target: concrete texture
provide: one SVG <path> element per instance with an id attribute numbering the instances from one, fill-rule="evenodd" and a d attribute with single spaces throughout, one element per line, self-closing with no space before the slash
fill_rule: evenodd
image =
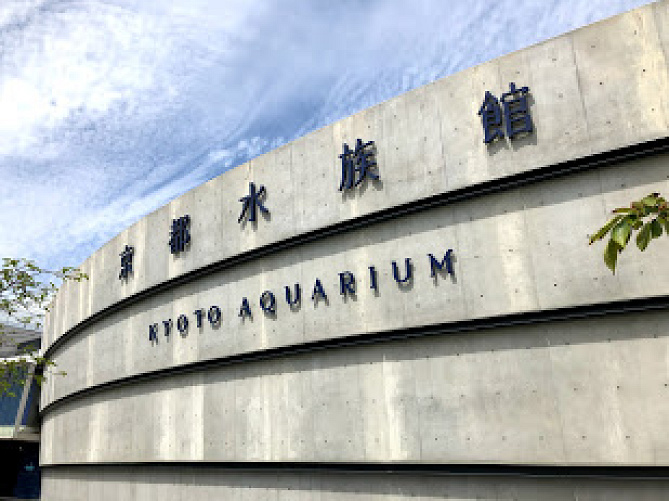
<path id="1" fill-rule="evenodd" d="M 83 263 L 82 268 L 92 279 L 63 287 L 45 333 L 46 345 L 88 316 L 133 293 L 199 267 L 287 237 L 431 195 L 590 154 L 666 136 L 668 131 L 667 22 L 668 2 L 659 2 L 453 75 L 342 120 L 225 173 L 168 204 L 120 234 Z M 536 132 L 526 138 L 485 147 L 478 111 L 486 89 L 500 96 L 512 81 L 531 88 L 531 112 Z M 351 145 L 358 138 L 376 141 L 381 181 L 344 196 L 337 190 L 340 179 L 339 155 L 344 141 Z M 271 217 L 246 226 L 236 223 L 241 207 L 238 199 L 247 193 L 249 181 L 266 186 Z M 190 249 L 174 258 L 167 251 L 170 221 L 188 213 L 192 220 Z M 127 243 L 136 249 L 134 276 L 124 284 L 118 280 L 119 252 Z"/>
<path id="2" fill-rule="evenodd" d="M 496 462 L 500 463 L 662 465 L 669 463 L 669 441 L 664 426 L 669 418 L 669 362 L 669 313 L 663 311 L 520 327 L 512 327 L 313 352 L 257 362 L 238 364 L 187 375 L 175 375 L 102 392 L 58 407 L 47 414 L 43 422 L 41 463 L 46 464 L 139 461 L 284 461 L 351 462 L 400 461 L 436 463 Z"/>
<path id="3" fill-rule="evenodd" d="M 94 393 L 51 408 L 43 415 L 41 462 L 44 468 L 43 500 L 310 499 L 500 499 L 667 500 L 667 482 L 646 480 L 547 479 L 412 475 L 269 473 L 198 469 L 198 462 L 286 461 L 328 463 L 477 463 L 633 466 L 668 466 L 669 311 L 657 311 L 512 326 L 315 351 L 156 378 Z M 91 280 L 63 286 L 46 323 L 45 346 L 91 315 L 146 288 L 217 261 L 294 236 L 411 201 L 573 159 L 668 136 L 669 1 L 661 1 L 454 75 L 349 117 L 217 177 L 142 219 L 96 252 L 81 266 Z M 52 358 L 68 376 L 49 378 L 42 392 L 42 406 L 90 386 L 193 362 L 356 335 L 669 294 L 669 271 L 662 265 L 669 250 L 669 239 L 654 241 L 642 256 L 633 248 L 621 255 L 619 272 L 613 277 L 601 260 L 602 247 L 588 248 L 587 237 L 604 223 L 613 208 L 655 191 L 669 193 L 668 154 L 658 154 L 470 199 L 325 238 L 241 264 L 147 298 L 86 327 L 53 352 Z M 500 96 L 512 81 L 531 88 L 531 110 L 536 132 L 522 139 L 485 146 L 478 111 L 486 89 Z M 380 179 L 345 195 L 339 192 L 341 143 L 358 139 L 376 141 Z M 250 181 L 266 187 L 270 216 L 240 226 L 236 221 Z M 172 218 L 191 215 L 191 247 L 176 257 L 167 246 Z M 119 252 L 127 244 L 135 247 L 134 275 L 125 282 L 118 280 Z M 439 258 L 452 248 L 454 273 L 430 277 L 429 252 Z M 164 462 L 194 462 L 192 468 L 104 466 L 108 463 Z M 405 257 L 412 260 L 414 278 L 401 287 L 393 280 L 393 260 L 404 274 Z M 340 296 L 340 272 L 352 272 L 356 278 L 356 295 Z M 286 304 L 284 287 L 301 284 L 302 305 L 292 309 Z M 258 299 L 265 290 L 276 294 L 277 314 L 262 313 Z M 311 301 L 315 279 L 321 280 L 329 300 Z M 211 326 L 205 314 L 212 305 L 221 308 L 221 322 Z M 238 316 L 242 298 L 250 300 L 252 318 Z M 175 323 L 181 314 L 189 316 L 189 329 L 180 334 Z M 377 267 L 378 291 L 370 289 L 369 266 Z M 158 343 L 149 342 L 149 324 L 158 323 Z M 195 309 L 204 309 L 203 327 L 196 326 Z M 171 336 L 164 336 L 163 321 L 172 319 Z"/>
<path id="4" fill-rule="evenodd" d="M 587 236 L 605 221 L 610 210 L 653 191 L 669 192 L 666 169 L 669 154 L 535 184 L 485 197 L 485 204 L 475 199 L 391 221 L 282 252 L 215 274 L 149 299 L 90 326 L 54 354 L 55 359 L 68 376 L 50 379 L 43 388 L 42 404 L 89 386 L 131 375 L 197 361 L 304 342 L 460 320 L 588 304 L 669 293 L 669 275 L 656 265 L 669 250 L 669 239 L 656 240 L 643 255 L 634 247 L 620 257 L 620 272 L 614 277 L 601 261 L 602 243 L 596 248 L 587 246 Z M 441 259 L 448 249 L 453 249 L 455 275 L 430 278 L 429 252 Z M 414 264 L 414 280 L 408 287 L 398 287 L 392 276 L 392 260 L 402 266 L 408 256 Z M 194 309 L 220 306 L 222 313 L 221 325 L 212 327 L 207 321 L 197 329 Z M 339 272 L 354 272 L 358 288 L 356 297 L 344 298 L 339 293 Z M 258 303 L 261 293 L 272 290 L 277 299 L 277 316 L 264 315 Z M 181 336 L 173 324 L 170 337 L 164 336 L 163 319 L 175 322 L 182 313 L 189 317 L 189 330 Z M 302 286 L 302 305 L 293 311 L 286 304 L 284 286 Z M 315 278 L 321 279 L 330 303 L 311 301 Z M 247 296 L 254 318 L 241 320 L 238 314 L 242 299 Z M 378 294 L 371 290 L 368 267 L 374 265 L 378 270 Z M 159 323 L 158 344 L 149 343 L 148 328 L 152 323 Z M 640 277 L 653 275 L 652 282 Z"/>
<path id="5" fill-rule="evenodd" d="M 572 501 L 576 499 L 580 501 L 665 501 L 669 490 L 669 483 L 661 480 L 613 480 L 586 478 L 572 479 L 469 477 L 465 476 L 363 475 L 284 473 L 280 475 L 258 472 L 227 472 L 214 469 L 177 469 L 163 466 L 159 468 L 144 467 L 130 469 L 112 468 L 79 468 L 73 471 L 57 470 L 44 472 L 44 490 L 50 493 L 42 497 L 42 501 L 80 501 L 92 499 L 99 501 L 208 501 L 214 499 L 237 500 L 317 501 L 382 500 L 430 500 L 469 501 L 474 499 L 484 501 Z"/>

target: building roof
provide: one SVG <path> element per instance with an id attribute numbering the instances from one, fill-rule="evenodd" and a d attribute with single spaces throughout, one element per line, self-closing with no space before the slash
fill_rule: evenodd
<path id="1" fill-rule="evenodd" d="M 41 345 L 41 332 L 16 326 L 4 324 L 0 326 L 1 331 L 0 336 L 0 358 L 4 358 L 13 357 L 35 349 L 39 349 Z"/>

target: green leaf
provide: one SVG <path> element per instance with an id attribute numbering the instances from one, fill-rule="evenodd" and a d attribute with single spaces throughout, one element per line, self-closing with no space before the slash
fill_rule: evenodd
<path id="1" fill-rule="evenodd" d="M 611 232 L 611 239 L 617 243 L 621 249 L 624 248 L 629 240 L 632 228 L 632 223 L 627 218 L 623 218 L 613 229 Z"/>
<path id="2" fill-rule="evenodd" d="M 641 229 L 637 235 L 636 239 L 637 247 L 642 251 L 644 251 L 648 245 L 651 239 L 651 223 L 646 223 Z"/>
<path id="3" fill-rule="evenodd" d="M 593 235 L 590 238 L 589 243 L 591 244 L 596 241 L 602 238 L 610 231 L 612 227 L 620 221 L 625 216 L 616 216 L 608 222 Z"/>
<path id="4" fill-rule="evenodd" d="M 652 194 L 645 197 L 640 201 L 644 206 L 649 207 L 656 207 L 659 203 L 658 197 L 657 194 Z"/>
<path id="5" fill-rule="evenodd" d="M 656 217 L 650 224 L 651 224 L 651 237 L 653 238 L 657 238 L 661 236 L 662 234 L 662 226 Z"/>
<path id="6" fill-rule="evenodd" d="M 610 239 L 605 250 L 604 255 L 604 259 L 605 263 L 610 270 L 615 274 L 615 271 L 618 254 L 622 248 L 612 239 Z"/>
<path id="7" fill-rule="evenodd" d="M 664 228 L 665 233 L 669 236 L 669 221 L 667 218 L 663 216 L 659 216 L 657 219 L 659 222 Z"/>

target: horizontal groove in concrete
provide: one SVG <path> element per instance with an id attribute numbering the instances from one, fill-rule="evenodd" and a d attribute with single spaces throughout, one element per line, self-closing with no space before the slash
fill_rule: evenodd
<path id="1" fill-rule="evenodd" d="M 477 476 L 514 476 L 518 477 L 573 478 L 643 479 L 669 480 L 669 466 L 660 466 L 644 465 L 640 466 L 620 465 L 568 465 L 472 463 L 467 464 L 457 463 L 450 464 L 440 463 L 411 463 L 363 462 L 359 463 L 341 462 L 276 462 L 272 461 L 250 462 L 195 462 L 163 461 L 162 462 L 66 463 L 40 465 L 42 469 L 79 469 L 84 468 L 107 469 L 165 469 L 174 468 L 182 470 L 208 470 L 307 474 L 320 473 L 343 474 L 383 474 Z"/>
<path id="2" fill-rule="evenodd" d="M 53 401 L 39 411 L 42 418 L 57 407 L 72 401 L 124 386 L 150 381 L 155 379 L 203 371 L 225 366 L 261 360 L 273 359 L 322 350 L 352 347 L 377 343 L 399 341 L 418 337 L 453 334 L 465 332 L 482 331 L 494 328 L 579 319 L 627 313 L 669 309 L 669 296 L 650 297 L 541 311 L 510 314 L 481 319 L 461 321 L 389 331 L 362 334 L 271 348 L 207 360 L 199 361 L 129 376 L 88 387 L 69 394 Z"/>

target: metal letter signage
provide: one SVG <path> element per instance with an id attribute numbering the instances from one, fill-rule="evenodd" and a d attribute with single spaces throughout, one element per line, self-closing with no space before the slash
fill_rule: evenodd
<path id="1" fill-rule="evenodd" d="M 312 295 L 312 299 L 316 304 L 321 297 L 327 305 L 328 299 L 320 279 L 316 278 L 314 286 Z"/>
<path id="2" fill-rule="evenodd" d="M 285 305 L 272 290 L 265 290 L 259 294 L 258 304 L 263 313 L 275 320 L 283 307 L 295 314 L 304 306 L 301 304 L 302 288 L 298 282 L 292 285 L 283 285 L 285 296 Z M 415 278 L 414 265 L 411 258 L 404 258 L 403 263 L 399 260 L 390 262 L 388 269 L 392 278 L 387 279 L 390 283 L 394 283 L 400 290 L 409 291 Z M 435 286 L 439 274 L 447 274 L 455 278 L 453 250 L 448 248 L 441 260 L 432 253 L 427 254 L 427 268 Z M 338 273 L 339 291 L 343 301 L 354 300 L 365 290 L 359 284 L 353 272 L 346 270 Z M 220 306 L 211 306 L 207 309 L 199 308 L 193 312 L 198 330 L 202 328 L 204 311 L 207 311 L 207 318 L 212 328 L 221 327 L 222 313 Z M 314 310 L 322 303 L 326 309 L 330 304 L 323 281 L 319 278 L 315 278 L 311 296 Z M 360 284 L 367 282 L 374 296 L 379 296 L 380 283 L 380 275 L 375 266 L 368 266 L 369 274 L 368 280 L 361 277 Z M 237 313 L 242 322 L 253 320 L 251 305 L 248 298 L 243 296 Z M 186 314 L 179 314 L 176 321 L 176 328 L 183 338 L 188 335 L 189 319 Z M 149 324 L 149 340 L 154 346 L 158 344 L 159 323 Z M 162 320 L 165 336 L 169 337 L 173 329 L 172 319 Z"/>
<path id="3" fill-rule="evenodd" d="M 487 90 L 477 115 L 481 116 L 484 133 L 484 143 L 489 144 L 497 140 L 512 139 L 534 132 L 529 108 L 528 95 L 530 90 L 528 86 L 516 87 L 515 82 L 509 82 L 509 92 L 502 93 L 500 99 Z M 343 143 L 343 150 L 339 157 L 341 161 L 341 181 L 338 189 L 342 192 L 353 189 L 368 179 L 379 180 L 375 142 L 357 138 L 353 150 L 347 143 Z M 241 224 L 244 220 L 255 223 L 259 213 L 269 216 L 270 212 L 263 204 L 267 193 L 264 186 L 249 182 L 249 194 L 239 199 L 243 206 L 237 222 Z M 172 221 L 169 244 L 172 254 L 183 252 L 190 243 L 190 215 L 185 215 Z M 127 280 L 133 272 L 133 246 L 126 245 L 120 256 L 121 260 L 119 280 Z M 413 278 L 413 274 L 410 260 L 406 258 L 403 273 L 396 262 L 392 262 L 392 276 L 400 286 L 410 284 Z M 429 254 L 432 277 L 445 269 L 448 274 L 453 274 L 450 249 L 441 261 Z M 342 272 L 340 276 L 340 295 L 345 296 L 356 294 L 356 282 L 352 272 Z M 276 308 L 276 298 L 270 290 L 261 298 L 260 307 L 266 313 L 273 313 Z M 286 301 L 292 307 L 298 307 L 301 301 L 301 293 L 299 284 L 295 284 L 294 294 L 286 285 Z M 316 279 L 311 299 L 316 303 L 320 299 L 327 301 L 326 292 L 320 280 Z M 369 288 L 378 293 L 378 276 L 375 266 L 369 266 L 370 279 Z M 243 318 L 251 317 L 251 307 L 245 297 L 240 308 L 239 316 Z M 189 326 L 185 317 L 177 327 L 181 331 L 186 331 Z M 202 312 L 198 310 L 197 317 L 198 329 L 202 324 Z M 157 340 L 155 329 L 150 331 L 150 339 Z M 165 333 L 169 336 L 169 326 L 165 324 Z"/>
<path id="4" fill-rule="evenodd" d="M 265 196 L 266 191 L 264 186 L 261 185 L 257 191 L 256 186 L 254 182 L 249 182 L 249 195 L 243 197 L 238 200 L 244 204 L 240 215 L 238 219 L 238 223 L 241 223 L 247 213 L 248 213 L 248 221 L 252 222 L 256 222 L 257 209 L 260 209 L 261 213 L 269 214 L 269 210 L 263 206 L 262 200 Z"/>
<path id="5" fill-rule="evenodd" d="M 374 156 L 374 141 L 369 141 L 364 144 L 360 138 L 356 140 L 355 150 L 351 150 L 346 142 L 343 145 L 343 152 L 339 157 L 342 161 L 342 179 L 339 187 L 339 191 L 347 190 L 359 185 L 362 181 L 368 177 L 374 180 L 378 180 L 379 176 L 370 169 L 377 166 Z"/>
<path id="6" fill-rule="evenodd" d="M 177 254 L 184 251 L 186 247 L 190 242 L 190 234 L 189 232 L 190 218 L 189 214 L 173 220 L 169 243 L 172 254 Z"/>
<path id="7" fill-rule="evenodd" d="M 490 92 L 486 91 L 484 100 L 477 114 L 482 117 L 482 124 L 484 131 L 484 143 L 488 144 L 498 139 L 504 139 L 504 134 L 502 127 L 502 115 L 505 119 L 506 134 L 510 140 L 517 136 L 531 133 L 533 129 L 527 98 L 529 88 L 525 86 L 518 89 L 514 82 L 510 82 L 510 92 L 502 93 L 501 102 Z"/>
<path id="8" fill-rule="evenodd" d="M 512 140 L 517 134 L 531 133 L 533 129 L 527 101 L 527 94 L 530 90 L 527 86 L 517 89 L 514 83 L 510 82 L 510 92 L 502 94 L 501 100 L 503 105 L 507 136 Z"/>
<path id="9" fill-rule="evenodd" d="M 289 286 L 285 286 L 286 297 L 286 301 L 290 308 L 293 309 L 298 308 L 301 302 L 301 289 L 299 284 L 294 284 L 294 299 L 292 299 L 293 295 Z"/>
<path id="10" fill-rule="evenodd" d="M 252 318 L 252 314 L 248 300 L 245 296 L 242 300 L 242 303 L 240 307 L 239 313 L 239 317 L 242 318 Z"/>
<path id="11" fill-rule="evenodd" d="M 453 250 L 449 248 L 441 262 L 436 259 L 432 254 L 427 254 L 430 260 L 431 272 L 431 277 L 436 278 L 437 276 L 437 272 L 442 272 L 446 267 L 446 272 L 451 275 L 454 274 L 452 261 L 451 257 Z"/>
<path id="12" fill-rule="evenodd" d="M 514 82 L 510 82 L 508 92 L 503 92 L 500 99 L 489 91 L 485 92 L 484 100 L 478 112 L 481 117 L 484 134 L 484 143 L 489 144 L 507 137 L 512 141 L 515 137 L 533 133 L 533 126 L 528 101 L 529 87 L 525 86 L 518 88 Z M 376 149 L 374 141 L 366 141 L 357 137 L 353 151 L 346 142 L 341 155 L 341 180 L 338 191 L 345 191 L 355 188 L 367 179 L 379 180 L 378 167 L 375 157 Z M 257 222 L 258 211 L 268 216 L 270 212 L 264 205 L 266 190 L 264 186 L 249 182 L 249 194 L 239 199 L 243 204 L 238 223 L 244 221 Z M 185 215 L 172 221 L 169 244 L 172 254 L 177 254 L 184 251 L 190 242 L 190 215 Z M 121 255 L 120 280 L 127 280 L 133 271 L 133 246 L 126 245 Z M 410 284 L 413 277 L 410 259 L 406 259 L 403 276 L 396 262 L 392 262 L 392 276 L 399 285 Z M 355 278 L 352 272 L 342 272 L 340 276 L 340 292 L 341 296 L 355 295 L 356 287 Z M 445 268 L 450 275 L 453 271 L 449 250 L 441 262 L 430 254 L 432 277 Z M 276 308 L 276 298 L 270 290 L 261 298 L 260 306 L 263 311 L 273 313 Z M 319 298 L 327 301 L 327 295 L 321 282 L 317 278 L 311 299 L 317 303 Z M 295 284 L 294 300 L 290 290 L 286 286 L 286 301 L 292 307 L 300 304 L 300 291 L 299 284 Z M 370 288 L 378 293 L 377 273 L 374 266 L 370 266 Z M 247 299 L 243 300 L 239 314 L 242 318 L 251 317 L 251 309 Z M 180 321 L 183 328 L 176 327 L 181 331 L 186 331 L 188 326 L 186 317 Z M 197 316 L 197 326 L 202 327 L 201 311 Z M 154 331 L 150 329 L 150 339 L 157 339 Z M 169 335 L 169 326 L 165 324 L 166 335 Z"/>
<path id="13" fill-rule="evenodd" d="M 352 272 L 346 271 L 339 274 L 340 280 L 340 294 L 345 297 L 348 294 L 355 296 L 355 278 Z"/>
<path id="14" fill-rule="evenodd" d="M 134 247 L 126 245 L 122 253 L 120 253 L 121 261 L 121 269 L 119 275 L 119 279 L 127 279 L 132 272 L 132 260 L 134 251 Z"/>
<path id="15" fill-rule="evenodd" d="M 271 291 L 266 291 L 261 294 L 260 299 L 260 306 L 263 311 L 267 314 L 273 315 L 276 314 L 276 299 L 274 295 Z"/>
<path id="16" fill-rule="evenodd" d="M 158 336 L 157 338 L 158 332 L 158 325 L 159 324 L 156 323 L 149 325 L 149 341 L 152 342 L 158 342 Z"/>
<path id="17" fill-rule="evenodd" d="M 502 111 L 498 100 L 493 94 L 488 91 L 486 91 L 483 103 L 477 114 L 482 117 L 482 123 L 484 130 L 484 143 L 488 144 L 492 142 L 496 139 L 503 139 L 504 135 L 502 131 Z"/>

